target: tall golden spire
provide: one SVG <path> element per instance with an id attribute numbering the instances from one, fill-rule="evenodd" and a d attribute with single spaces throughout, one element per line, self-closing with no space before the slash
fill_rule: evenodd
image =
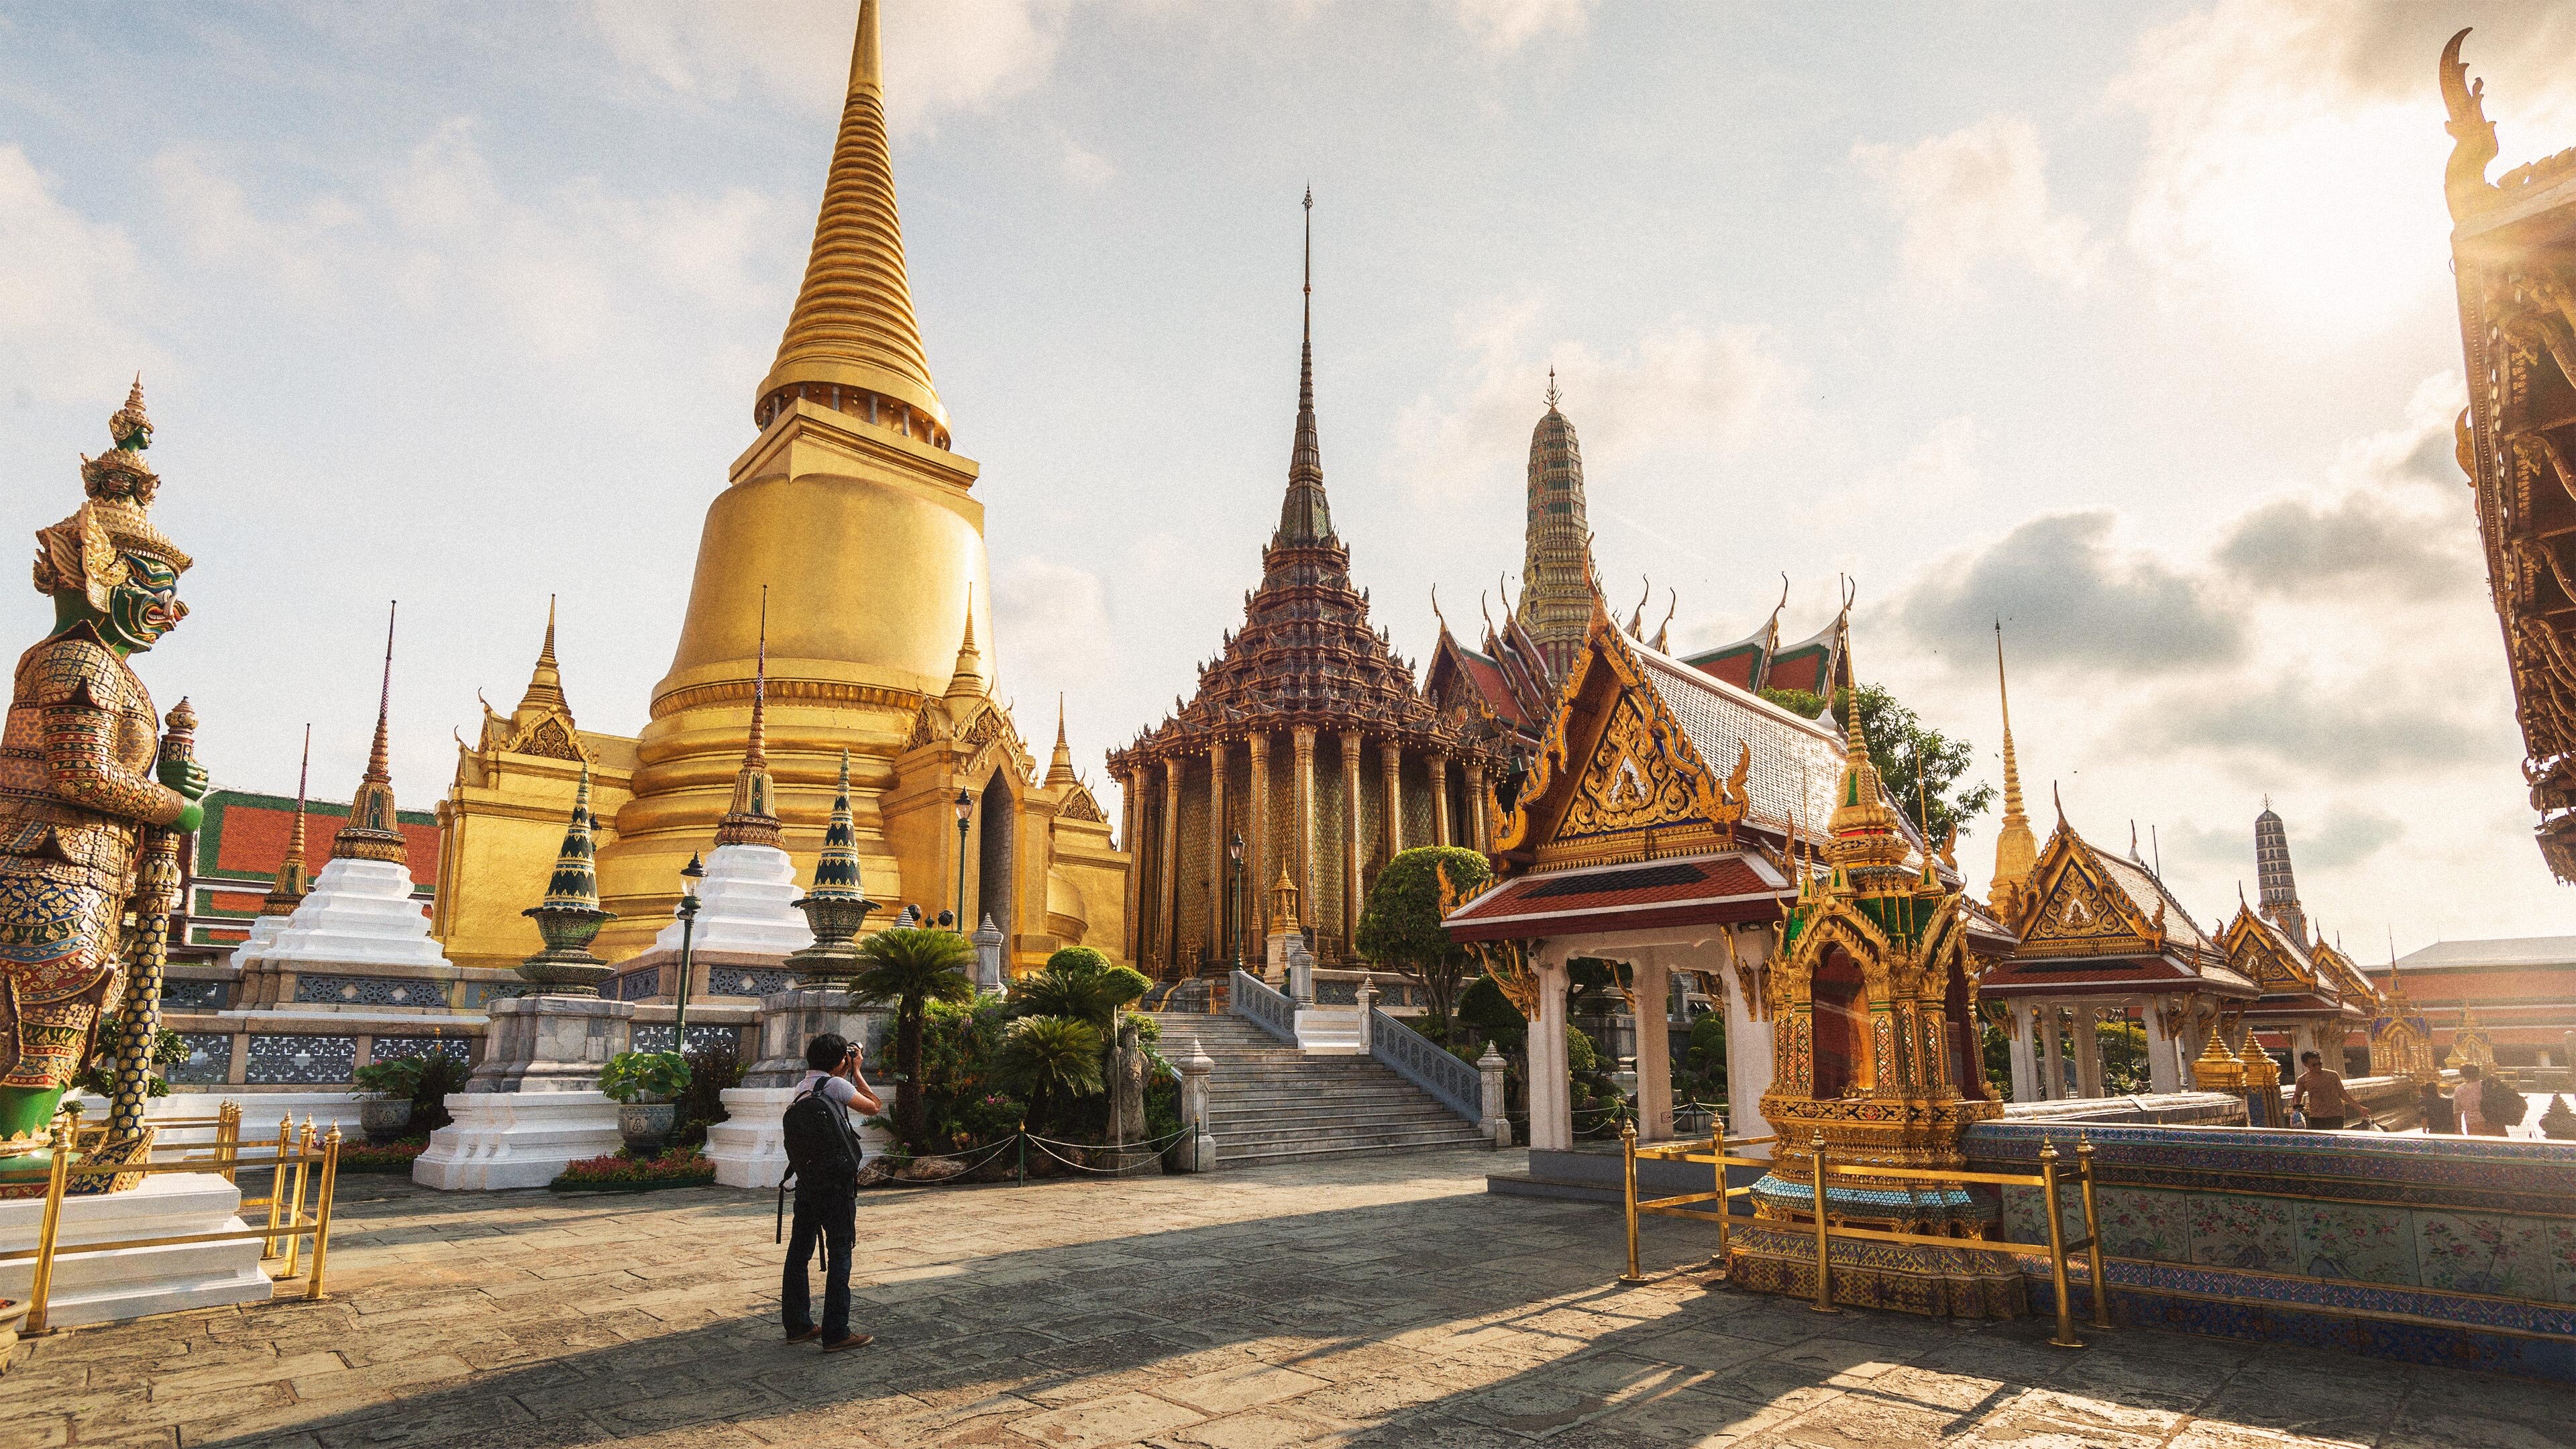
<path id="1" fill-rule="evenodd" d="M 299 768 L 298 794 L 288 845 L 271 890 L 263 899 L 259 914 L 263 916 L 289 916 L 311 887 L 306 858 L 307 842 L 306 806 L 309 769 L 311 724 L 305 726 L 303 750 Z"/>
<path id="2" fill-rule="evenodd" d="M 718 821 L 716 845 L 760 845 L 776 848 L 782 845 L 782 825 L 775 813 L 774 791 L 765 750 L 766 588 L 762 598 L 751 717 L 746 746 L 727 813 Z"/>
<path id="3" fill-rule="evenodd" d="M 2025 809 L 2009 718 L 2008 688 L 1999 618 L 1995 623 L 1999 700 L 2002 712 L 2002 751 L 2004 786 L 2004 810 L 1997 839 L 1995 871 L 1989 894 L 1990 904 L 2009 921 L 2014 919 L 2035 867 L 2037 846 Z"/>
<path id="4" fill-rule="evenodd" d="M 1293 545 L 1317 543 L 1334 535 L 1324 483 L 1314 402 L 1311 317 L 1312 271 L 1311 223 L 1312 193 L 1309 187 L 1302 202 L 1305 214 L 1303 309 L 1299 394 L 1288 491 L 1283 504 L 1279 530 L 1281 542 Z"/>
<path id="5" fill-rule="evenodd" d="M 950 423 L 931 378 L 909 291 L 883 103 L 877 0 L 861 0 L 846 98 L 805 277 L 772 368 L 757 392 L 756 421 L 765 427 L 782 403 L 798 396 L 947 448 Z"/>
<path id="6" fill-rule="evenodd" d="M 379 706 L 369 763 L 351 804 L 347 822 L 334 838 L 332 859 L 362 859 L 408 864 L 407 843 L 401 831 L 389 770 L 389 701 L 396 604 L 389 604 L 387 638 Z"/>

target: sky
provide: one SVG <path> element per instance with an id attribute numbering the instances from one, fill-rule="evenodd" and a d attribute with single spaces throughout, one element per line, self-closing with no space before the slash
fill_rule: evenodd
<path id="1" fill-rule="evenodd" d="M 1730 5 L 1577 0 L 884 0 L 887 88 L 911 278 L 932 369 L 988 511 L 999 685 L 1036 743 L 1062 690 L 1077 760 L 1116 812 L 1101 755 L 1159 719 L 1237 622 L 1284 487 L 1295 405 L 1300 193 L 1314 187 L 1316 379 L 1327 488 L 1376 620 L 1417 661 L 1436 638 L 1429 593 L 1463 630 L 1519 559 L 1525 457 L 1551 365 L 1582 442 L 1599 569 L 1623 617 L 1646 587 L 1688 648 L 1750 633 L 1789 587 L 1785 631 L 1812 633 L 1854 579 L 1857 665 L 1999 770 L 1992 621 L 2004 622 L 2018 753 L 2040 832 L 2064 812 L 2096 844 L 2149 854 L 2208 925 L 2253 891 L 2253 818 L 2267 799 L 2285 818 L 2309 914 L 2366 962 L 2445 938 L 2568 932 L 2576 919 L 2534 850 L 2508 679 L 2450 424 L 2465 399 L 2447 249 L 2437 52 L 2461 24 L 2509 167 L 2576 143 L 2575 11 L 2494 4 Z M 287 792 L 309 719 L 317 796 L 345 799 L 364 764 L 387 600 L 403 601 L 393 693 L 396 793 L 424 809 L 446 788 L 480 691 L 505 711 L 523 689 L 552 594 L 567 694 L 584 728 L 633 733 L 671 656 L 704 509 L 755 432 L 749 414 L 800 278 L 845 80 L 854 0 L 705 4 L 0 6 L 0 497 L 27 533 L 78 503 L 77 468 L 139 369 L 156 426 L 160 526 L 195 553 L 188 622 L 138 667 L 158 697 L 197 701 L 201 754 L 221 786 Z M 42 597 L 0 591 L 0 635 L 33 641 L 51 624 Z M 1980 887 L 1991 863 L 1991 815 L 1961 845 Z"/>

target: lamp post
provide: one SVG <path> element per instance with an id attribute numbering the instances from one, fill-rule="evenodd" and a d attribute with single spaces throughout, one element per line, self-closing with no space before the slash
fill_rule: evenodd
<path id="1" fill-rule="evenodd" d="M 705 872 L 699 856 L 695 852 L 680 872 L 682 889 L 675 911 L 683 932 L 678 968 L 678 985 L 675 997 L 675 1022 L 674 1051 L 685 1056 L 685 1031 L 687 1006 L 692 987 L 693 945 L 693 923 L 702 906 L 696 889 Z"/>
<path id="2" fill-rule="evenodd" d="M 962 786 L 953 801 L 959 840 L 955 900 L 955 928 L 959 934 L 964 935 L 964 889 L 967 839 L 974 800 L 973 795 Z"/>
<path id="3" fill-rule="evenodd" d="M 1239 831 L 1231 833 L 1228 846 L 1231 879 L 1230 894 L 1232 966 L 1239 972 L 1243 966 L 1242 872 L 1244 841 Z"/>

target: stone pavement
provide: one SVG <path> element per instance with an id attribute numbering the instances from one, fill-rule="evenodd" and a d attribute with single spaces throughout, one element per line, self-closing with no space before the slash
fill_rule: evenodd
<path id="1" fill-rule="evenodd" d="M 2035 1322 L 1975 1329 L 1895 1315 L 1815 1314 L 1795 1302 L 1708 1289 L 1694 1277 L 1714 1235 L 1697 1223 L 1650 1221 L 1647 1287 L 1621 1288 L 1618 1216 L 1604 1207 L 1485 1195 L 1481 1175 L 1518 1155 L 1471 1151 L 1300 1164 L 1225 1174 L 874 1194 L 862 1200 L 857 1316 L 878 1342 L 839 1356 L 778 1342 L 772 1200 L 715 1188 L 611 1197 L 431 1193 L 394 1179 L 345 1178 L 329 1302 L 284 1301 L 75 1331 L 33 1343 L 0 1383 L 0 1449 L 47 1445 L 410 1446 L 1018 1446 L 1567 1446 L 2170 1446 L 2175 1449 L 2341 1444 L 2516 1449 L 2569 1445 L 2576 1416 L 2564 1391 L 2450 1371 L 2124 1330 L 2079 1353 L 2049 1348 Z"/>

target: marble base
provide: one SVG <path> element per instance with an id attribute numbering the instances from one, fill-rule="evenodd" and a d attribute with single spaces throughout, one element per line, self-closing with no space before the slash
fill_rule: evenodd
<path id="1" fill-rule="evenodd" d="M 472 1095 L 564 1092 L 593 1095 L 599 1074 L 609 1058 L 628 1049 L 635 1004 L 590 996 L 535 995 L 491 1002 L 487 1051 L 484 1062 L 472 1071 L 466 1091 Z"/>
<path id="2" fill-rule="evenodd" d="M 148 1176 L 131 1192 L 65 1199 L 49 1300 L 49 1324 L 56 1327 L 113 1322 L 155 1314 L 269 1301 L 273 1286 L 261 1267 L 261 1240 L 249 1239 L 129 1249 L 93 1254 L 68 1254 L 60 1250 L 81 1244 L 243 1229 L 239 1188 L 213 1173 L 173 1173 Z M 44 1205 L 42 1198 L 0 1199 L 0 1251 L 34 1248 Z M 31 1258 L 0 1262 L 0 1297 L 24 1301 L 32 1289 L 34 1265 Z"/>
<path id="3" fill-rule="evenodd" d="M 843 989 L 802 987 L 763 996 L 760 1006 L 760 1044 L 758 1056 L 744 1076 L 744 1088 L 792 1088 L 808 1068 L 804 1055 L 807 1043 L 823 1033 L 836 1033 L 864 1047 L 864 1068 L 875 1082 L 889 1068 L 884 1051 L 893 1015 L 888 1008 L 860 1004 Z"/>
<path id="4" fill-rule="evenodd" d="M 544 1187 L 560 1175 L 570 1162 L 614 1153 L 623 1145 L 618 1126 L 618 1104 L 597 1091 L 550 1090 L 521 1092 L 469 1092 L 448 1095 L 443 1104 L 456 1120 L 432 1133 L 429 1144 L 415 1161 L 413 1181 L 444 1191 L 481 1191 Z"/>
<path id="5" fill-rule="evenodd" d="M 797 1093 L 792 1086 L 775 1088 L 732 1088 L 719 1094 L 729 1119 L 709 1126 L 704 1154 L 715 1165 L 718 1185 L 774 1192 L 788 1167 L 782 1128 L 783 1111 Z M 881 1129 L 863 1124 L 859 1128 L 864 1149 L 870 1158 L 891 1150 L 895 1140 Z"/>

